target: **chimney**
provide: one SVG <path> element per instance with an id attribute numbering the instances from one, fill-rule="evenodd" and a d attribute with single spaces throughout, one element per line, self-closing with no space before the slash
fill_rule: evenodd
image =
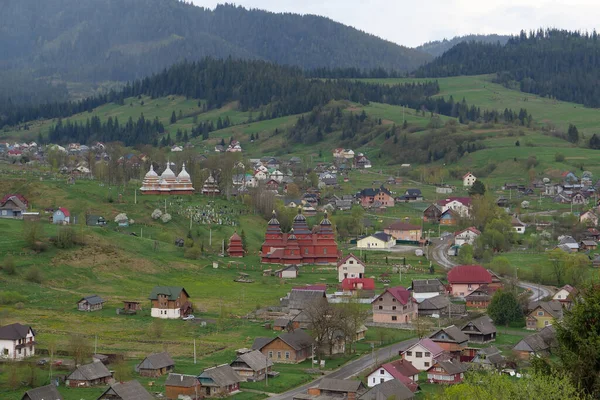
<path id="1" fill-rule="evenodd" d="M 180 381 L 183 382 L 183 375 L 180 375 Z"/>

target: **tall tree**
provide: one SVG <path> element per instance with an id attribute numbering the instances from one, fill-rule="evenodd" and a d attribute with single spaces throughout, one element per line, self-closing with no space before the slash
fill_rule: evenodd
<path id="1" fill-rule="evenodd" d="M 510 323 L 522 320 L 523 316 L 520 304 L 514 293 L 511 291 L 498 290 L 493 296 L 487 310 L 489 315 L 496 324 L 508 326 Z"/>

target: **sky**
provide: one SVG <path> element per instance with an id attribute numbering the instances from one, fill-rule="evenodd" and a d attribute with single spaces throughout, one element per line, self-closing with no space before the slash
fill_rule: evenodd
<path id="1" fill-rule="evenodd" d="M 404 46 L 415 47 L 425 42 L 467 34 L 516 34 L 522 29 L 530 30 L 542 27 L 554 27 L 564 29 L 590 31 L 595 27 L 600 15 L 600 0 L 575 0 L 571 1 L 545 0 L 439 0 L 420 1 L 416 0 L 241 0 L 233 1 L 226 1 L 249 8 L 257 8 L 275 12 L 290 12 L 302 14 L 314 14 L 324 16 Z M 225 1 L 207 0 L 190 0 L 197 5 L 212 8 Z"/>

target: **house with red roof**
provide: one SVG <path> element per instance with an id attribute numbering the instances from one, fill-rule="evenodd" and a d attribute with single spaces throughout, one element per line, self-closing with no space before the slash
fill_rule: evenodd
<path id="1" fill-rule="evenodd" d="M 492 276 L 488 270 L 479 265 L 461 265 L 453 268 L 448 272 L 447 277 L 451 290 L 451 295 L 459 297 L 465 297 L 478 288 L 483 285 L 490 284 L 492 283 Z"/>
<path id="2" fill-rule="evenodd" d="M 22 219 L 25 212 L 27 212 L 28 205 L 28 201 L 21 195 L 17 194 L 11 194 L 3 197 L 0 201 L 0 218 L 5 218 Z"/>
<path id="3" fill-rule="evenodd" d="M 462 217 L 469 217 L 470 213 L 472 202 L 470 197 L 450 197 L 445 199 L 441 200 L 436 203 L 441 209 L 442 213 L 446 212 L 448 210 L 452 210 Z"/>
<path id="4" fill-rule="evenodd" d="M 418 378 L 419 370 L 414 367 L 408 360 L 402 359 L 383 364 L 372 371 L 367 377 L 367 387 L 373 387 L 377 385 L 394 379 L 399 381 L 409 388 L 414 393 L 418 388 Z"/>
<path id="5" fill-rule="evenodd" d="M 375 281 L 371 278 L 347 278 L 342 281 L 342 289 L 344 293 L 354 294 L 359 291 L 371 291 L 375 290 Z"/>
<path id="6" fill-rule="evenodd" d="M 54 211 L 52 218 L 52 222 L 55 224 L 70 224 L 70 211 L 65 208 L 62 207 Z"/>
<path id="7" fill-rule="evenodd" d="M 362 260 L 354 255 L 355 254 L 350 253 L 349 255 L 341 259 L 337 262 L 338 280 L 339 282 L 343 282 L 346 278 L 363 278 L 365 271 L 365 265 Z"/>
<path id="8" fill-rule="evenodd" d="M 481 234 L 479 230 L 474 227 L 470 227 L 465 229 L 454 234 L 454 239 L 455 245 L 460 246 L 465 244 L 474 245 L 475 241 Z"/>
<path id="9" fill-rule="evenodd" d="M 435 342 L 428 338 L 424 338 L 401 353 L 402 359 L 409 361 L 418 371 L 424 371 L 430 368 L 434 363 L 436 358 L 444 354 L 444 350 Z"/>
<path id="10" fill-rule="evenodd" d="M 373 322 L 379 323 L 406 324 L 411 322 L 418 314 L 418 303 L 407 289 L 401 286 L 388 288 L 381 294 L 372 301 L 373 317 Z"/>

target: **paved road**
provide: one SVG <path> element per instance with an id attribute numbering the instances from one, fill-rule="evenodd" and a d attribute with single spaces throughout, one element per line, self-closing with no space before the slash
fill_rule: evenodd
<path id="1" fill-rule="evenodd" d="M 435 262 L 447 269 L 450 269 L 456 265 L 458 265 L 448 258 L 447 254 L 447 250 L 450 243 L 448 239 L 444 240 L 440 239 L 432 239 L 433 248 L 431 252 L 432 257 Z M 522 288 L 531 291 L 530 297 L 531 301 L 537 301 L 543 299 L 551 294 L 550 290 L 542 286 L 532 284 L 527 282 L 519 281 L 516 285 Z"/>
<path id="2" fill-rule="evenodd" d="M 419 340 L 415 338 L 400 342 L 380 349 L 374 352 L 374 358 L 372 354 L 365 355 L 353 361 L 348 363 L 337 370 L 326 375 L 327 378 L 347 379 L 356 375 L 366 369 L 375 367 L 375 361 L 380 364 L 384 361 L 398 355 L 399 351 L 404 351 Z M 321 381 L 322 377 L 279 395 L 269 398 L 273 400 L 281 400 L 292 399 L 295 394 L 305 393 L 311 387 L 315 386 Z"/>

